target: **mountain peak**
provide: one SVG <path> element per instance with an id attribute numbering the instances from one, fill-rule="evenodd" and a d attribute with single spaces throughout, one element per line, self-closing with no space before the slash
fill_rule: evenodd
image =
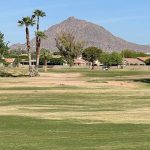
<path id="1" fill-rule="evenodd" d="M 125 49 L 135 50 L 137 51 L 150 52 L 150 47 L 148 46 L 144 46 L 133 43 L 128 42 L 117 37 L 112 34 L 108 31 L 102 27 L 98 25 L 96 25 L 90 22 L 85 21 L 87 20 L 82 20 L 78 19 L 73 16 L 72 16 L 67 19 L 59 24 L 55 25 L 51 27 L 47 30 L 45 32 L 48 37 L 47 39 L 42 41 L 41 46 L 42 47 L 48 49 L 49 49 L 52 51 L 58 51 L 58 49 L 56 47 L 56 43 L 55 39 L 58 34 L 58 33 L 63 31 L 65 32 L 69 32 L 74 33 L 74 35 L 77 41 L 84 41 L 85 43 L 85 48 L 90 46 L 94 46 L 102 49 L 102 50 L 111 52 L 112 51 L 121 51 Z M 35 49 L 34 44 L 35 46 L 36 39 L 34 38 L 31 42 L 31 46 L 34 51 Z M 15 45 L 10 48 L 14 48 L 13 49 L 21 48 L 21 45 Z M 24 44 L 22 49 L 26 46 Z"/>
<path id="2" fill-rule="evenodd" d="M 68 20 L 75 20 L 77 19 L 73 16 L 72 16 L 67 19 Z"/>

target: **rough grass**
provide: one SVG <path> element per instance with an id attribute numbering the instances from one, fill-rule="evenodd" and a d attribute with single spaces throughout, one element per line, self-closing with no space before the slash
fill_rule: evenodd
<path id="1" fill-rule="evenodd" d="M 27 77 L 28 76 L 28 72 L 27 68 L 21 68 L 7 67 L 0 67 L 0 77 Z"/>

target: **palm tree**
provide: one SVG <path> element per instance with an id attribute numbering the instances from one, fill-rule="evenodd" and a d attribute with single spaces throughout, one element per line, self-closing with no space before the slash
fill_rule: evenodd
<path id="1" fill-rule="evenodd" d="M 34 76 L 33 71 L 31 59 L 30 43 L 30 37 L 29 30 L 29 26 L 31 26 L 35 25 L 35 20 L 31 17 L 30 17 L 26 16 L 28 17 L 23 17 L 21 21 L 20 19 L 18 22 L 19 26 L 22 26 L 20 27 L 25 26 L 26 36 L 26 42 L 28 54 L 29 66 L 29 75 L 30 77 Z"/>
<path id="2" fill-rule="evenodd" d="M 46 39 L 47 37 L 44 32 L 40 31 L 38 31 L 37 33 L 36 31 L 36 36 L 38 39 L 36 45 L 37 45 L 36 50 L 36 66 L 37 76 L 38 74 L 38 69 L 40 56 L 40 52 L 41 42 L 42 39 Z"/>
<path id="3" fill-rule="evenodd" d="M 40 32 L 39 31 L 40 25 L 39 27 L 40 21 L 40 17 L 45 17 L 46 16 L 45 12 L 44 12 L 41 10 L 38 10 L 38 9 L 33 12 L 33 16 L 31 17 L 36 18 L 36 25 L 37 23 L 36 33 Z M 39 64 L 40 52 L 41 39 L 38 35 L 37 33 L 36 36 L 36 70 L 38 75 L 38 68 Z"/>
<path id="4" fill-rule="evenodd" d="M 44 59 L 44 70 L 46 73 L 47 69 L 47 64 L 48 58 L 49 60 L 52 56 L 49 50 L 47 49 L 42 48 L 41 50 L 41 54 L 40 57 L 43 61 Z"/>

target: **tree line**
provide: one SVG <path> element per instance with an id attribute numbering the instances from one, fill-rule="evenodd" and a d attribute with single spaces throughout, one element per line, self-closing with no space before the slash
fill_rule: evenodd
<path id="1" fill-rule="evenodd" d="M 9 51 L 8 53 L 8 43 L 4 43 L 4 35 L 1 33 L 0 55 L 4 57 L 9 57 L 16 58 L 15 62 L 17 66 L 21 60 L 22 59 L 30 60 L 30 56 L 31 57 L 36 60 L 36 69 L 38 69 L 39 64 L 44 64 L 45 72 L 47 67 L 46 67 L 48 62 L 52 65 L 62 64 L 65 62 L 70 66 L 74 65 L 74 61 L 78 56 L 82 56 L 82 58 L 91 64 L 91 68 L 94 69 L 95 63 L 95 61 L 98 61 L 102 63 L 105 67 L 116 66 L 121 65 L 122 63 L 123 58 L 132 58 L 143 57 L 148 56 L 142 52 L 138 52 L 129 50 L 124 50 L 121 52 L 115 52 L 109 53 L 102 50 L 96 47 L 89 47 L 84 49 L 84 42 L 78 41 L 77 41 L 72 33 L 71 33 L 62 32 L 57 35 L 55 40 L 56 42 L 56 47 L 57 47 L 59 51 L 53 53 L 61 56 L 61 58 L 53 58 L 51 52 L 50 54 L 50 50 L 38 47 L 35 52 L 30 53 L 28 48 L 27 50 L 29 51 L 21 50 L 17 50 Z M 30 68 L 30 62 L 29 64 L 29 69 L 33 69 L 34 68 Z M 26 55 L 21 55 L 24 54 L 28 54 L 28 58 Z M 145 63 L 149 64 L 149 60 Z"/>
<path id="2" fill-rule="evenodd" d="M 85 49 L 84 48 L 84 44 L 86 44 L 82 41 L 77 41 L 74 36 L 73 33 L 69 33 L 61 32 L 56 38 L 56 45 L 61 55 L 62 56 L 63 56 L 67 63 L 68 64 L 71 66 L 73 65 L 74 59 L 78 57 L 78 56 L 82 56 L 82 58 L 91 64 L 92 69 L 94 69 L 95 63 L 95 61 L 98 61 L 107 67 L 114 66 L 122 65 L 123 59 L 124 58 L 132 58 L 143 57 L 148 56 L 142 52 L 139 52 L 126 49 L 121 52 L 105 52 L 99 48 L 95 47 L 89 47 Z M 150 62 L 149 60 L 148 62 Z"/>

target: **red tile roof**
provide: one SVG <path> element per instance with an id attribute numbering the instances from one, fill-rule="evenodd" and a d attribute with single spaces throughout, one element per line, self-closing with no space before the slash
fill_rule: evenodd
<path id="1" fill-rule="evenodd" d="M 15 60 L 15 58 L 5 58 L 5 60 L 4 58 L 5 62 L 9 63 L 13 63 Z"/>
<path id="2" fill-rule="evenodd" d="M 86 61 L 85 60 L 81 58 L 76 58 L 78 59 L 74 59 L 74 64 L 86 64 Z"/>
<path id="3" fill-rule="evenodd" d="M 124 58 L 123 61 L 128 65 L 144 65 L 146 64 L 142 61 L 136 58 Z"/>

